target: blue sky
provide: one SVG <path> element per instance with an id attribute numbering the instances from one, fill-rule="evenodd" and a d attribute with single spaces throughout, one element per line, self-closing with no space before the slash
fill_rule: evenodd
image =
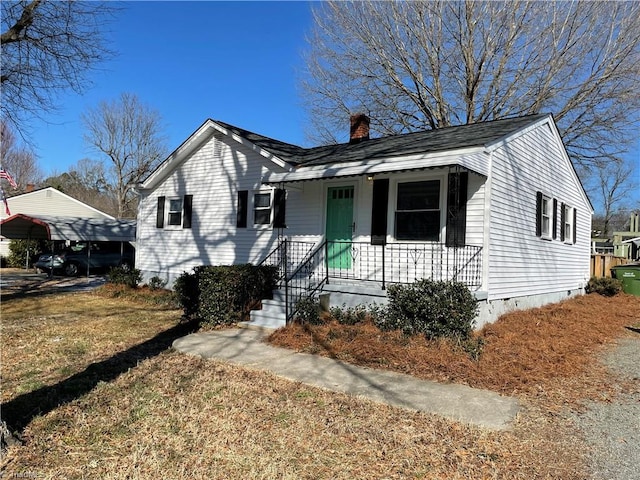
<path id="1" fill-rule="evenodd" d="M 124 8 L 110 27 L 109 46 L 118 53 L 114 59 L 100 66 L 100 70 L 91 76 L 92 86 L 82 97 L 70 91 L 61 97 L 61 110 L 48 116 L 45 121 L 33 121 L 31 125 L 32 139 L 44 176 L 63 173 L 80 159 L 95 156 L 84 142 L 80 115 L 101 102 L 117 99 L 122 92 L 134 93 L 145 103 L 159 112 L 163 119 L 169 151 L 175 149 L 208 118 L 218 119 L 255 132 L 297 145 L 308 146 L 305 141 L 306 118 L 297 87 L 297 77 L 303 66 L 302 54 L 306 46 L 305 37 L 312 25 L 311 8 L 314 2 L 301 1 L 261 2 L 153 2 L 123 2 Z M 629 156 L 638 167 L 633 175 L 640 185 L 640 140 Z"/>
<path id="2" fill-rule="evenodd" d="M 302 57 L 305 36 L 311 25 L 311 2 L 127 2 L 110 28 L 110 47 L 118 53 L 114 59 L 99 66 L 101 70 L 91 75 L 92 86 L 82 97 L 70 91 L 61 97 L 61 109 L 42 121 L 31 121 L 32 138 L 43 174 L 63 173 L 80 159 L 96 157 L 84 142 L 80 115 L 103 101 L 116 100 L 123 91 L 133 93 L 162 116 L 169 150 L 175 149 L 208 118 L 218 119 L 261 134 L 299 145 L 305 145 L 304 116 L 296 86 L 296 78 L 303 65 Z"/>

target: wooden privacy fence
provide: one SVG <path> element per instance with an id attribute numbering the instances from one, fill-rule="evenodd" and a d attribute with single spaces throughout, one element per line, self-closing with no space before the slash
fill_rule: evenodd
<path id="1" fill-rule="evenodd" d="M 615 266 L 627 263 L 628 260 L 624 257 L 619 257 L 608 254 L 591 254 L 590 271 L 591 277 L 611 277 L 611 268 L 615 267 Z"/>

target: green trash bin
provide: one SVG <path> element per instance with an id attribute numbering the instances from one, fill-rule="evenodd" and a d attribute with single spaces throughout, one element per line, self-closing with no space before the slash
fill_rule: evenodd
<path id="1" fill-rule="evenodd" d="M 622 281 L 622 286 L 623 292 L 640 297 L 640 263 L 632 263 L 634 264 L 620 265 L 612 268 L 612 273 L 615 278 Z"/>

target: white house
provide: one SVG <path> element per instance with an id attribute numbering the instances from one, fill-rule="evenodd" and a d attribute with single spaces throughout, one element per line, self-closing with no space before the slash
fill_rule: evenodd
<path id="1" fill-rule="evenodd" d="M 384 301 L 387 284 L 411 282 L 418 278 L 453 279 L 466 283 L 480 301 L 478 326 L 511 309 L 542 305 L 582 293 L 588 280 L 592 207 L 570 161 L 551 115 L 536 115 L 380 138 L 369 139 L 369 119 L 362 114 L 351 117 L 351 142 L 306 149 L 249 132 L 219 121 L 207 120 L 139 186 L 140 198 L 137 231 L 137 265 L 147 280 L 156 275 L 170 282 L 195 266 L 265 262 L 280 266 L 282 295 L 251 317 L 257 322 L 273 317 L 282 324 L 294 314 L 297 301 L 307 295 L 330 292 L 331 304 Z"/>
<path id="2" fill-rule="evenodd" d="M 21 214 L 33 217 L 38 217 L 43 216 L 52 217 L 93 218 L 109 220 L 114 220 L 114 217 L 103 212 L 64 193 L 52 187 L 46 187 L 11 197 L 7 199 L 8 206 L 12 215 Z M 8 256 L 10 239 L 0 235 L 0 255 L 4 257 Z M 0 210 L 0 221 L 9 218 L 3 206 Z"/>

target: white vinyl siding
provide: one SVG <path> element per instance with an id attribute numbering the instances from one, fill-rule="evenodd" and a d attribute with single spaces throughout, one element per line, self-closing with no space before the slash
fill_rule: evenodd
<path id="1" fill-rule="evenodd" d="M 31 216 L 36 216 L 40 215 L 45 216 L 71 217 L 92 218 L 104 218 L 113 219 L 113 217 L 71 197 L 51 187 L 46 188 L 8 198 L 7 201 L 12 215 L 20 213 Z M 8 218 L 3 205 L 0 209 L 0 219 Z"/>
<path id="2" fill-rule="evenodd" d="M 492 174 L 490 198 L 490 215 L 488 243 L 489 261 L 488 296 L 493 299 L 562 292 L 582 288 L 589 278 L 589 241 L 591 212 L 571 166 L 564 155 L 562 146 L 545 123 L 512 139 L 492 152 Z M 576 206 L 578 240 L 576 245 L 568 245 L 558 239 L 543 242 L 536 235 L 536 194 L 540 190 L 548 199 L 557 199 L 559 208 L 561 202 Z M 549 227 L 552 236 L 553 230 L 552 223 Z M 550 211 L 551 223 L 554 213 Z M 560 222 L 560 214 L 555 221 Z"/>
<path id="3" fill-rule="evenodd" d="M 276 245 L 277 231 L 271 229 L 237 228 L 237 192 L 241 190 L 256 192 L 264 188 L 259 181 L 268 170 L 280 168 L 265 158 L 227 137 L 220 135 L 218 140 L 212 135 L 190 156 L 183 161 L 157 188 L 144 193 L 140 200 L 138 220 L 136 265 L 147 278 L 157 275 L 171 282 L 182 273 L 200 265 L 218 265 L 256 263 L 267 255 Z M 157 198 L 164 195 L 167 199 L 181 198 L 187 193 L 192 194 L 192 229 L 156 229 Z M 251 209 L 249 215 L 249 226 L 254 221 Z"/>

